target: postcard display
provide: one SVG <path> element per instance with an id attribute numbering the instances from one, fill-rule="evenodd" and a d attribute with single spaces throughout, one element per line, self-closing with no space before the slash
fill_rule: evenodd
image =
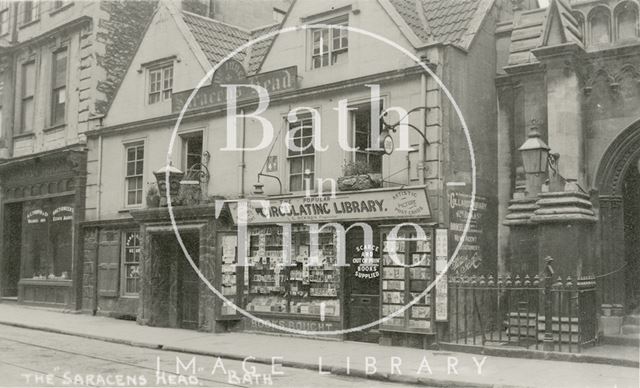
<path id="1" fill-rule="evenodd" d="M 341 270 L 336 265 L 336 237 L 334 232 L 322 233 L 318 235 L 319 265 L 309 266 L 310 244 L 309 232 L 305 226 L 292 225 L 292 236 L 291 265 L 284 265 L 282 228 L 278 226 L 255 227 L 250 229 L 249 260 L 253 265 L 248 268 L 248 300 L 246 308 L 250 313 L 284 314 L 304 318 L 321 319 L 321 314 L 324 320 L 340 321 L 340 304 Z"/>
<path id="2" fill-rule="evenodd" d="M 383 241 L 381 290 L 381 315 L 383 319 L 409 303 L 421 294 L 430 284 L 434 278 L 432 250 L 432 229 L 424 228 L 426 235 L 426 240 L 415 241 L 416 233 L 413 228 L 403 228 L 397 234 L 395 239 L 388 238 L 389 230 L 382 231 L 381 241 Z M 434 291 L 432 290 L 413 305 L 399 315 L 389 319 L 380 325 L 380 330 L 430 334 L 435 330 L 433 311 Z M 389 253 L 395 245 L 397 260 L 393 261 Z"/>
<path id="3" fill-rule="evenodd" d="M 236 305 L 242 306 L 241 293 L 244 275 L 242 268 L 237 266 L 237 235 L 233 234 L 219 233 L 219 254 L 218 267 L 216 271 L 217 277 L 217 284 L 219 284 L 219 290 L 225 298 Z M 234 306 L 222 301 L 218 301 L 217 320 L 239 319 L 240 317 Z"/>

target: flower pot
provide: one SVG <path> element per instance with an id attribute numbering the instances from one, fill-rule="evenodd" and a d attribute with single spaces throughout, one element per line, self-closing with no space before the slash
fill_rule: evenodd
<path id="1" fill-rule="evenodd" d="M 343 191 L 355 191 L 381 187 L 382 183 L 381 174 L 361 174 L 357 175 L 345 176 L 338 178 L 337 182 L 338 186 L 338 190 Z"/>

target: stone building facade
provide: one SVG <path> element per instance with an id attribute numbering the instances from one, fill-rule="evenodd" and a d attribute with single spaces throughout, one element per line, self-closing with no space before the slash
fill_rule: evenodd
<path id="1" fill-rule="evenodd" d="M 156 5 L 153 1 L 125 2 L 24 1 L 20 2 L 1 2 L 0 7 L 0 38 L 2 42 L 0 80 L 2 84 L 0 128 L 0 213 L 2 217 L 2 233 L 0 241 L 0 296 L 9 300 L 17 298 L 18 302 L 73 309 L 79 309 L 83 271 L 81 262 L 80 225 L 84 217 L 86 170 L 86 132 L 99 126 L 119 84 Z"/>
<path id="2" fill-rule="evenodd" d="M 547 9 L 517 12 L 512 23 L 505 23 L 499 29 L 498 42 L 509 49 L 502 58 L 500 76 L 497 81 L 499 96 L 498 120 L 500 163 L 500 236 L 502 267 L 509 273 L 539 273 L 546 257 L 551 256 L 558 276 L 596 275 L 600 298 L 606 309 L 633 311 L 638 308 L 640 264 L 637 253 L 639 165 L 638 124 L 640 117 L 640 94 L 638 73 L 640 46 L 638 3 L 634 1 L 581 1 L 553 0 Z M 530 134 L 533 126 L 551 149 L 548 175 L 533 176 L 525 174 L 519 149 Z"/>

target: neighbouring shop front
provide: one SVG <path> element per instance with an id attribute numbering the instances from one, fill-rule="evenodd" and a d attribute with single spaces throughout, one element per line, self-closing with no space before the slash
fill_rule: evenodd
<path id="1" fill-rule="evenodd" d="M 75 289 L 82 271 L 77 262 L 79 251 L 78 237 L 79 233 L 78 224 L 81 220 L 84 208 L 86 153 L 81 149 L 75 148 L 51 153 L 44 153 L 16 159 L 0 165 L 0 174 L 2 181 L 2 202 L 3 224 L 0 292 L 3 299 L 8 300 L 15 299 L 18 303 L 73 309 L 79 308 L 79 292 Z"/>
<path id="2" fill-rule="evenodd" d="M 229 246 L 222 245 L 222 291 L 237 301 L 252 315 L 276 325 L 301 331 L 334 331 L 370 325 L 366 328 L 335 337 L 342 339 L 396 344 L 401 336 L 405 344 L 408 338 L 420 345 L 435 333 L 434 317 L 434 292 L 419 297 L 434 277 L 432 248 L 433 226 L 425 189 L 421 186 L 401 189 L 379 189 L 362 192 L 340 192 L 334 196 L 311 197 L 295 196 L 269 198 L 269 208 L 262 208 L 256 202 L 248 207 L 248 267 L 232 267 L 237 260 L 237 239 L 230 237 Z M 231 306 L 223 306 L 220 318 L 227 321 L 228 329 L 264 332 L 283 332 L 279 329 L 239 315 Z M 417 297 L 417 302 L 404 312 L 378 325 L 369 324 L 390 315 Z M 419 224 L 424 232 L 423 236 L 410 225 L 398 227 L 394 239 L 389 235 L 395 226 L 408 222 Z M 367 249 L 364 230 L 361 224 L 369 225 L 371 233 L 371 249 Z M 230 202 L 231 213 L 237 223 L 237 203 Z M 323 227 L 314 242 L 313 224 Z M 347 232 L 342 242 L 336 229 L 343 229 Z M 391 259 L 390 250 L 396 250 L 397 261 Z"/>

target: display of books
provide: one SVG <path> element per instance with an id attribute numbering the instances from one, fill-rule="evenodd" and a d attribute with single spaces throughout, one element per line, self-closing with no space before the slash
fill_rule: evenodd
<path id="1" fill-rule="evenodd" d="M 292 236 L 292 259 L 290 265 L 285 266 L 282 245 L 282 236 L 279 231 L 280 227 L 263 227 L 250 230 L 249 246 L 250 262 L 255 264 L 249 268 L 248 288 L 249 298 L 247 306 L 257 312 L 276 312 L 320 315 L 320 305 L 324 306 L 324 314 L 330 316 L 339 315 L 338 299 L 330 299 L 338 297 L 341 280 L 341 269 L 336 266 L 335 251 L 335 237 L 333 233 L 323 233 L 318 236 L 318 257 L 310 262 L 311 247 L 308 231 L 304 228 L 294 229 Z M 267 297 L 277 297 L 285 303 L 276 303 Z"/>
<path id="2" fill-rule="evenodd" d="M 397 330 L 412 330 L 425 331 L 431 329 L 432 312 L 430 305 L 431 293 L 423 295 L 433 277 L 433 269 L 431 265 L 431 234 L 427 239 L 416 241 L 413 234 L 399 232 L 396 240 L 383 239 L 382 272 L 381 303 L 381 314 L 384 319 L 413 301 L 417 303 L 398 315 L 388 319 L 381 323 L 382 329 Z M 393 256 L 395 248 L 395 261 Z"/>

